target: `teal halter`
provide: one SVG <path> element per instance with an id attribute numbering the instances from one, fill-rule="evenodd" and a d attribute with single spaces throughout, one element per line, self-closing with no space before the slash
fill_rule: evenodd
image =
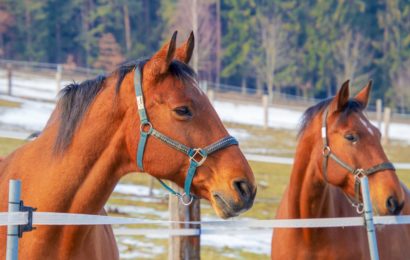
<path id="1" fill-rule="evenodd" d="M 146 142 L 149 135 L 151 135 L 177 150 L 185 154 L 189 157 L 189 166 L 184 186 L 184 193 L 182 194 L 174 190 L 159 179 L 158 180 L 170 193 L 178 197 L 184 205 L 190 205 L 193 200 L 193 196 L 191 196 L 190 191 L 191 186 L 197 167 L 201 166 L 205 161 L 208 155 L 212 153 L 232 145 L 238 145 L 238 141 L 234 137 L 230 136 L 225 137 L 214 143 L 204 148 L 191 148 L 180 143 L 174 140 L 154 129 L 151 123 L 148 119 L 145 107 L 142 89 L 141 74 L 140 68 L 136 67 L 134 78 L 134 84 L 136 95 L 137 104 L 140 120 L 140 137 L 137 154 L 137 164 L 140 169 L 144 171 L 143 164 L 143 159 Z"/>

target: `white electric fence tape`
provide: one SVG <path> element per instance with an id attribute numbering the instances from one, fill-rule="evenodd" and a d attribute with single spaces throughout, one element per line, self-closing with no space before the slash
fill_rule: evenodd
<path id="1" fill-rule="evenodd" d="M 339 227 L 360 226 L 364 226 L 364 219 L 360 217 L 326 218 L 302 219 L 286 219 L 264 220 L 221 220 L 188 222 L 178 221 L 151 220 L 132 218 L 95 215 L 60 213 L 42 212 L 33 212 L 33 225 L 102 225 L 146 224 L 151 224 L 167 225 L 173 223 L 177 223 L 198 224 L 209 227 L 218 227 L 254 228 L 306 228 L 329 227 Z M 2 212 L 0 215 L 0 226 L 13 225 L 22 225 L 27 224 L 28 212 L 20 212 L 10 213 Z M 410 215 L 404 216 L 374 216 L 374 224 L 392 225 L 390 224 L 410 224 Z"/>

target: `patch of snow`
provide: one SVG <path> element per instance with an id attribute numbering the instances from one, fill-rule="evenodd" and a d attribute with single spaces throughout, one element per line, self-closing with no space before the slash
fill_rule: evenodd
<path id="1" fill-rule="evenodd" d="M 114 192 L 120 193 L 123 194 L 141 196 L 145 196 L 149 195 L 149 187 L 140 185 L 128 184 L 123 184 L 119 183 L 121 184 L 117 184 L 114 190 Z M 165 190 L 157 189 L 153 189 L 153 195 L 158 196 L 163 196 L 167 194 Z"/>
<path id="2" fill-rule="evenodd" d="M 238 249 L 258 254 L 263 254 L 270 255 L 271 245 L 272 230 L 264 230 L 261 232 L 257 232 L 257 234 L 253 234 L 247 230 L 244 230 L 243 234 L 236 233 L 233 235 L 228 233 L 226 234 L 221 233 L 219 234 L 201 234 L 201 246 L 209 246 L 217 248 L 223 248 L 225 247 Z"/>
<path id="3" fill-rule="evenodd" d="M 264 112 L 262 106 L 255 105 L 251 105 L 237 104 L 229 102 L 216 101 L 213 103 L 216 110 L 222 121 L 238 123 L 249 125 L 254 125 L 263 126 L 264 122 L 264 117 L 263 119 Z M 303 113 L 299 111 L 289 110 L 291 109 L 274 108 L 270 107 L 269 110 L 269 126 L 275 128 L 292 129 L 296 129 L 298 125 L 299 120 Z"/>
<path id="4" fill-rule="evenodd" d="M 8 125 L 17 126 L 25 130 L 36 131 L 42 130 L 46 124 L 55 106 L 54 104 L 38 102 L 24 100 L 20 108 L 9 108 L 4 107 L 0 108 L 0 123 Z"/>
<path id="5" fill-rule="evenodd" d="M 54 104 L 30 101 L 19 99 L 22 104 L 22 108 L 0 108 L 0 124 L 6 124 L 20 127 L 26 130 L 35 131 L 42 130 L 55 106 Z M 263 126 L 263 110 L 262 106 L 254 105 L 237 104 L 230 102 L 215 101 L 214 105 L 217 112 L 223 121 L 252 125 Z M 297 129 L 300 119 L 303 113 L 299 111 L 289 109 L 269 107 L 269 127 L 280 129 Z M 391 123 L 389 130 L 389 138 L 404 141 L 410 144 L 410 124 Z M 243 140 L 251 137 L 247 131 L 233 128 L 228 131 L 233 135 Z M 44 81 L 38 84 L 52 84 Z M 44 89 L 52 89 L 49 85 Z M 12 100 L 16 98 L 6 98 Z M 5 96 L 1 96 L 3 99 Z"/>
<path id="6" fill-rule="evenodd" d="M 151 215 L 158 216 L 160 219 L 157 220 L 165 220 L 169 218 L 169 212 L 167 211 L 160 211 L 153 208 L 138 206 L 119 205 L 113 204 L 109 204 L 109 207 L 116 208 L 117 208 L 120 213 L 125 213 L 130 215 L 134 217 L 141 217 L 141 215 Z"/>
<path id="7" fill-rule="evenodd" d="M 251 139 L 251 134 L 247 131 L 245 129 L 233 128 L 229 128 L 227 129 L 230 135 L 236 138 L 240 141 L 249 139 L 250 137 Z"/>

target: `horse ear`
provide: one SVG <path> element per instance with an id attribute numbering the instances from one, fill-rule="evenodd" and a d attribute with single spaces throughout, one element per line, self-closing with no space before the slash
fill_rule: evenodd
<path id="1" fill-rule="evenodd" d="M 342 110 L 344 106 L 345 106 L 349 99 L 349 79 L 342 84 L 342 86 L 337 93 L 332 102 L 332 106 L 334 111 L 338 111 Z"/>
<path id="2" fill-rule="evenodd" d="M 370 94 L 372 87 L 372 80 L 370 80 L 366 86 L 355 96 L 355 98 L 358 102 L 362 104 L 363 108 L 365 108 L 367 107 L 370 96 Z"/>
<path id="3" fill-rule="evenodd" d="M 176 59 L 187 64 L 188 64 L 192 57 L 193 52 L 195 44 L 195 40 L 193 31 L 192 30 L 187 41 L 180 47 L 176 50 Z"/>
<path id="4" fill-rule="evenodd" d="M 155 54 L 153 56 L 149 61 L 147 65 L 149 64 L 150 69 L 152 70 L 153 74 L 163 74 L 168 71 L 169 66 L 173 59 L 174 59 L 176 50 L 176 43 L 177 31 L 175 31 L 172 36 L 170 42 L 166 44 Z"/>

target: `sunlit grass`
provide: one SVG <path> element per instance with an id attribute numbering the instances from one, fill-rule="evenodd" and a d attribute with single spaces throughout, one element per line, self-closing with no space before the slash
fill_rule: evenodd
<path id="1" fill-rule="evenodd" d="M 11 101 L 0 99 L 0 107 L 18 108 L 22 107 L 21 106 L 21 103 L 17 102 Z"/>
<path id="2" fill-rule="evenodd" d="M 0 138 L 0 156 L 5 156 L 9 154 L 19 147 L 26 143 L 27 141 L 9 138 Z"/>

